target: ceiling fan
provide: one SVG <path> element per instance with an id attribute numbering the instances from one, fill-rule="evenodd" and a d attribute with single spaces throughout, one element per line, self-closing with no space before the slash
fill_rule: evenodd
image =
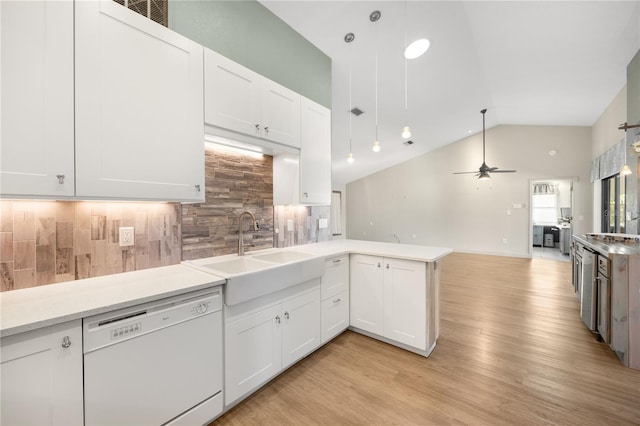
<path id="1" fill-rule="evenodd" d="M 517 170 L 500 170 L 496 167 L 490 167 L 486 164 L 485 157 L 485 114 L 488 109 L 484 109 L 480 111 L 482 115 L 483 119 L 483 129 L 482 133 L 483 149 L 483 161 L 481 166 L 477 171 L 461 172 L 456 172 L 453 174 L 468 174 L 475 173 L 479 180 L 486 180 L 490 179 L 490 173 L 513 173 Z"/>

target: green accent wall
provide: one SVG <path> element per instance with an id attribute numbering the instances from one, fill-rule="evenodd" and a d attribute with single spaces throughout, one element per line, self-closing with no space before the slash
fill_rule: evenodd
<path id="1" fill-rule="evenodd" d="M 280 19 L 255 0 L 169 0 L 169 28 L 302 95 L 326 107 L 331 109 L 331 59 Z"/>

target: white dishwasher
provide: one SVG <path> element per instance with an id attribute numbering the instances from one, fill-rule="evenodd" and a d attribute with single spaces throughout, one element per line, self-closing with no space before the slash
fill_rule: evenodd
<path id="1" fill-rule="evenodd" d="M 218 287 L 189 293 L 83 319 L 85 425 L 184 425 L 204 424 L 222 412 L 222 289 Z"/>

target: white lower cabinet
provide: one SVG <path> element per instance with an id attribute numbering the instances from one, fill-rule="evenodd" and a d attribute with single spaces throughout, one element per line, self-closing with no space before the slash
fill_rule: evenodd
<path id="1" fill-rule="evenodd" d="M 225 405 L 228 406 L 269 380 L 281 371 L 320 346 L 320 289 L 316 288 L 278 301 L 259 308 L 254 307 L 261 302 L 250 301 L 251 309 L 246 315 L 238 314 L 225 324 Z"/>
<path id="2" fill-rule="evenodd" d="M 339 334 L 349 326 L 349 255 L 340 256 L 329 258 L 325 260 L 325 270 L 321 280 L 321 314 L 322 318 L 321 333 L 321 340 L 323 344 Z"/>
<path id="3" fill-rule="evenodd" d="M 423 351 L 427 351 L 427 324 L 428 320 L 427 311 L 428 304 L 427 289 L 427 264 L 422 262 L 355 254 L 350 259 L 350 278 L 351 294 L 350 325 L 362 330 Z"/>
<path id="4" fill-rule="evenodd" d="M 350 325 L 374 334 L 383 335 L 383 302 L 384 286 L 382 268 L 383 262 L 382 258 L 356 254 L 352 254 L 350 261 L 350 287 L 351 291 L 350 306 Z"/>
<path id="5" fill-rule="evenodd" d="M 82 332 L 81 319 L 2 338 L 0 354 L 1 399 L 0 412 L 0 425 L 83 425 L 83 377 L 82 354 Z"/>

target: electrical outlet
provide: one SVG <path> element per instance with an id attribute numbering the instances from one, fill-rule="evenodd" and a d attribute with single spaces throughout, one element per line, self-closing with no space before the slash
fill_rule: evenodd
<path id="1" fill-rule="evenodd" d="M 506 210 L 506 215 L 509 216 L 511 215 L 511 210 Z"/>
<path id="2" fill-rule="evenodd" d="M 319 229 L 324 229 L 328 227 L 328 219 L 326 218 L 320 218 L 319 221 Z"/>
<path id="3" fill-rule="evenodd" d="M 508 244 L 508 240 L 507 238 L 503 238 L 502 240 L 503 244 Z"/>
<path id="4" fill-rule="evenodd" d="M 119 245 L 122 246 L 130 246 L 134 245 L 135 241 L 134 232 L 134 227 L 120 227 L 119 230 Z"/>

